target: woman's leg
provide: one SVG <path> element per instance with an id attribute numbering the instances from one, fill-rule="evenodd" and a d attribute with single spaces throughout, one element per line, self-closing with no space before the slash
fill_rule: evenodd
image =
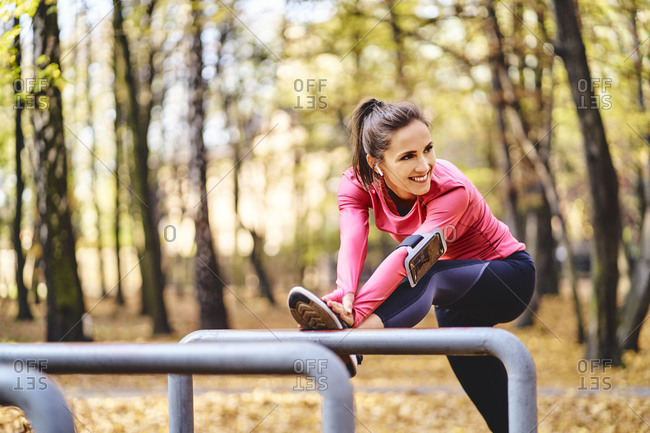
<path id="1" fill-rule="evenodd" d="M 383 321 L 377 315 L 373 313 L 363 322 L 357 327 L 360 329 L 381 329 L 385 327 Z"/>
<path id="2" fill-rule="evenodd" d="M 533 261 L 524 253 L 518 253 L 517 258 L 491 262 L 477 283 L 457 302 L 446 307 L 435 306 L 439 327 L 458 327 L 491 326 L 495 324 L 514 320 L 526 307 L 534 290 L 535 274 Z M 508 432 L 508 412 L 507 373 L 501 361 L 491 356 L 470 357 L 466 356 L 449 356 L 448 360 L 461 385 L 482 415 L 493 432 Z"/>

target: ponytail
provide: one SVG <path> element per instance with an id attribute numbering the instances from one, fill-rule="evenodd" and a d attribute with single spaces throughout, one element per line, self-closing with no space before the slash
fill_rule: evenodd
<path id="1" fill-rule="evenodd" d="M 374 179 L 375 173 L 372 167 L 368 164 L 367 159 L 368 154 L 377 158 L 379 157 L 370 153 L 371 149 L 367 142 L 364 143 L 364 126 L 365 121 L 373 112 L 376 106 L 383 103 L 375 98 L 368 98 L 357 106 L 354 111 L 349 122 L 350 138 L 353 153 L 352 162 L 357 180 L 368 190 Z"/>
<path id="2" fill-rule="evenodd" d="M 418 120 L 429 126 L 429 122 L 425 118 L 421 108 L 409 102 L 395 103 L 386 103 L 373 98 L 369 98 L 360 103 L 352 113 L 348 126 L 350 133 L 350 141 L 352 149 L 352 163 L 357 180 L 368 190 L 374 181 L 376 174 L 374 168 L 367 163 L 367 155 L 374 157 L 379 161 L 383 161 L 383 154 L 389 148 L 392 135 L 398 130 L 409 125 L 414 120 Z"/>

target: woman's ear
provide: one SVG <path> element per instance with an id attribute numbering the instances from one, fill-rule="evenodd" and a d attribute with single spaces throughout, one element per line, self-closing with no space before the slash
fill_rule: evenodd
<path id="1" fill-rule="evenodd" d="M 381 170 L 378 165 L 379 161 L 378 159 L 370 155 L 366 155 L 366 157 L 368 164 L 379 176 L 383 176 L 383 174 Z"/>

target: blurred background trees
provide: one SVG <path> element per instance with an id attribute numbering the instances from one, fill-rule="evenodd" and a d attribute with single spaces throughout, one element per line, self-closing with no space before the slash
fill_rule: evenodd
<path id="1" fill-rule="evenodd" d="M 3 124 L 16 126 L 0 133 L 0 298 L 20 301 L 20 319 L 28 319 L 32 301 L 47 296 L 69 300 L 59 289 L 80 294 L 73 310 L 58 312 L 76 323 L 99 302 L 138 303 L 152 319 L 152 333 L 170 332 L 165 305 L 177 296 L 199 296 L 202 327 L 228 327 L 224 296 L 243 302 L 250 296 L 262 296 L 271 304 L 297 283 L 324 294 L 334 287 L 339 218 L 334 194 L 341 174 L 350 164 L 346 124 L 348 115 L 361 98 L 410 99 L 423 107 L 431 121 L 437 157 L 452 161 L 468 174 L 494 211 L 528 247 L 539 267 L 536 298 L 518 323 L 524 327 L 536 321 L 535 308 L 544 296 L 564 293 L 575 305 L 576 338 L 585 341 L 587 325 L 594 330 L 589 357 L 618 358 L 620 348 L 638 349 L 638 335 L 650 303 L 648 204 L 650 124 L 647 108 L 650 59 L 650 8 L 635 0 L 580 2 L 574 14 L 577 25 L 558 23 L 555 12 L 566 18 L 564 1 L 515 0 L 506 2 L 438 0 L 224 1 L 156 0 L 43 2 L 46 17 L 57 16 L 60 29 L 46 28 L 61 39 L 60 60 L 38 50 L 38 1 L 3 1 L 2 72 L 0 76 Z M 70 246 L 49 253 L 46 207 L 39 213 L 39 202 L 54 195 L 43 184 L 46 156 L 39 123 L 24 120 L 51 117 L 60 109 L 62 122 L 50 138 L 60 136 L 58 176 L 68 196 Z M 370 273 L 394 246 L 389 238 L 371 229 L 366 274 Z M 76 259 L 80 290 L 54 286 L 47 269 L 63 269 Z M 574 63 L 580 46 L 585 56 L 579 68 Z M 580 306 L 591 302 L 592 313 L 585 318 Z M 45 107 L 36 103 L 41 91 L 49 97 Z M 59 90 L 60 105 L 49 95 Z"/>

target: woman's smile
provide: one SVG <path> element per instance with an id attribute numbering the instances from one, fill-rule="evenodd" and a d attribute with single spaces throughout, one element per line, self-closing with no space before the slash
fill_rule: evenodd
<path id="1" fill-rule="evenodd" d="M 409 179 L 417 183 L 425 183 L 429 181 L 429 176 L 430 172 L 425 173 L 427 174 L 421 176 L 415 177 L 409 177 Z"/>

